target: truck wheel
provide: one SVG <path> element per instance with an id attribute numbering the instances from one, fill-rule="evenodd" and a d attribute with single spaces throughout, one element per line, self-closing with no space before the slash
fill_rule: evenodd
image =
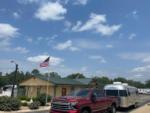
<path id="1" fill-rule="evenodd" d="M 116 109 L 115 105 L 112 105 L 110 111 L 110 113 L 116 113 Z"/>
<path id="2" fill-rule="evenodd" d="M 89 113 L 89 111 L 87 110 L 82 110 L 82 112 L 80 113 Z"/>

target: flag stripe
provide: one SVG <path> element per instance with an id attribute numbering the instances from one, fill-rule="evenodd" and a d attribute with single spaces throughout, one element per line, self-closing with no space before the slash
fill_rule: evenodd
<path id="1" fill-rule="evenodd" d="M 45 62 L 40 63 L 40 67 L 48 67 L 49 65 L 49 57 L 45 60 L 43 61 Z"/>

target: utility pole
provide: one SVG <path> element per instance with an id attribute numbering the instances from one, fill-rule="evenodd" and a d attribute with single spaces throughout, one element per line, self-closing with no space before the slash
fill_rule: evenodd
<path id="1" fill-rule="evenodd" d="M 16 79 L 18 68 L 18 64 L 17 64 L 13 61 L 11 61 L 11 63 L 15 63 L 15 71 L 14 75 L 13 84 L 12 88 L 11 97 L 14 97 L 14 88 L 16 83 Z"/>

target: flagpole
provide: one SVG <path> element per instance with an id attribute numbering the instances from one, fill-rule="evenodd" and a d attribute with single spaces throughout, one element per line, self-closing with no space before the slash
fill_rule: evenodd
<path id="1" fill-rule="evenodd" d="M 48 77 L 47 75 L 48 79 L 47 77 L 48 82 L 47 82 L 46 95 L 46 105 L 48 101 L 48 85 L 50 77 L 50 65 L 49 63 L 48 70 Z"/>
<path id="2" fill-rule="evenodd" d="M 49 80 L 49 61 L 50 57 L 48 57 L 48 58 L 41 63 L 40 62 L 40 67 L 48 67 L 48 75 L 47 80 L 46 87 L 45 91 L 46 89 L 46 96 L 45 101 L 47 105 L 48 92 Z"/>

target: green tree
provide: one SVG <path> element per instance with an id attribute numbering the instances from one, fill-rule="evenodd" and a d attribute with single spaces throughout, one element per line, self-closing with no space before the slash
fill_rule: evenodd
<path id="1" fill-rule="evenodd" d="M 5 84 L 6 86 L 6 82 L 5 77 L 1 76 L 0 77 L 0 87 L 4 86 Z"/>
<path id="2" fill-rule="evenodd" d="M 27 71 L 25 74 L 25 76 L 31 76 L 31 73 Z"/>
<path id="3" fill-rule="evenodd" d="M 40 71 L 38 69 L 34 69 L 31 71 L 31 75 L 40 75 Z"/>
<path id="4" fill-rule="evenodd" d="M 83 74 L 79 73 L 74 73 L 69 75 L 65 78 L 75 79 L 84 78 L 86 78 Z"/>
<path id="5" fill-rule="evenodd" d="M 126 79 L 122 77 L 117 77 L 119 78 L 115 78 L 113 81 L 117 82 L 115 81 L 119 82 L 126 83 L 129 81 L 127 80 Z"/>
<path id="6" fill-rule="evenodd" d="M 52 78 L 61 78 L 61 76 L 56 72 L 52 72 L 48 73 L 45 73 L 45 76 L 48 76 Z"/>
<path id="7" fill-rule="evenodd" d="M 61 76 L 56 72 L 51 72 L 50 75 L 50 77 L 59 78 L 61 78 Z"/>
<path id="8" fill-rule="evenodd" d="M 144 84 L 138 81 L 128 80 L 127 83 L 132 86 L 134 86 L 138 88 L 144 88 L 146 86 Z"/>
<path id="9" fill-rule="evenodd" d="M 145 86 L 146 88 L 150 88 L 150 80 L 147 80 Z"/>
<path id="10" fill-rule="evenodd" d="M 107 77 L 103 76 L 101 77 L 95 77 L 94 76 L 93 81 L 97 82 L 98 87 L 102 88 L 107 84 L 111 84 L 112 82 L 112 80 Z"/>

